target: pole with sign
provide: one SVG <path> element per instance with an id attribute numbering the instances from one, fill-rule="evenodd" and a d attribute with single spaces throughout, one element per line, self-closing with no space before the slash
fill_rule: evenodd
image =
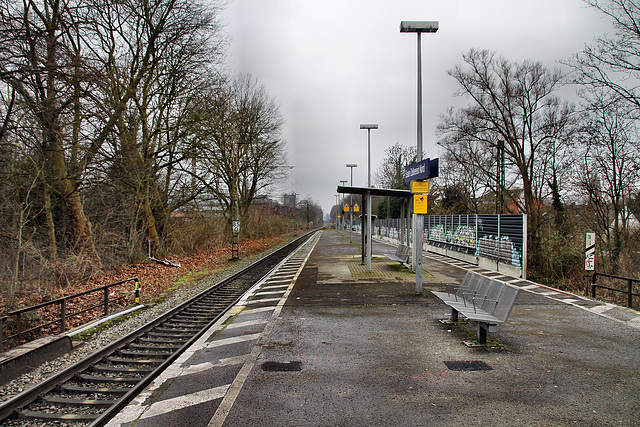
<path id="1" fill-rule="evenodd" d="M 416 231 L 414 237 L 414 256 L 415 262 L 416 284 L 415 290 L 416 294 L 422 294 L 422 267 L 423 233 L 424 225 L 423 223 L 424 219 L 423 215 L 428 214 L 428 205 L 429 181 L 411 181 L 411 192 L 414 193 L 413 198 L 414 228 Z"/>
<path id="2" fill-rule="evenodd" d="M 595 271 L 595 233 L 589 232 L 586 234 L 585 257 L 585 271 Z"/>

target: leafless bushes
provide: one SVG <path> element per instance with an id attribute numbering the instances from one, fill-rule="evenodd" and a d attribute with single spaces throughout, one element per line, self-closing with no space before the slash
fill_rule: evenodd
<path id="1" fill-rule="evenodd" d="M 0 239 L 0 290 L 11 302 L 21 283 L 32 282 L 67 286 L 113 264 L 147 258 L 149 241 L 154 255 L 163 257 L 169 251 L 182 252 L 217 247 L 224 239 L 229 218 L 223 214 L 236 201 L 246 217 L 253 200 L 282 172 L 284 145 L 279 133 L 282 122 L 276 103 L 258 81 L 250 76 L 228 77 L 222 70 L 225 41 L 217 16 L 218 2 L 193 0 L 153 0 L 146 2 L 83 0 L 0 1 Z"/>

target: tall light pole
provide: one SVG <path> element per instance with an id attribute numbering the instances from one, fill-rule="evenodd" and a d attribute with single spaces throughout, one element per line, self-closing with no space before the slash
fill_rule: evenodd
<path id="1" fill-rule="evenodd" d="M 423 149 L 422 122 L 422 83 L 421 60 L 421 33 L 436 33 L 440 25 L 438 21 L 401 21 L 400 26 L 400 32 L 417 33 L 417 78 L 418 82 L 417 95 L 417 161 L 421 162 L 423 159 L 422 147 Z M 414 248 L 413 259 L 415 260 L 416 282 L 416 293 L 422 294 L 422 252 L 423 218 L 417 214 L 413 214 L 414 232 Z"/>
<path id="2" fill-rule="evenodd" d="M 345 221 L 344 215 L 342 215 L 341 220 L 341 228 L 344 229 Z M 347 180 L 340 180 L 341 185 L 343 186 L 346 184 Z M 342 204 L 342 200 L 340 201 L 339 210 L 341 210 L 340 207 Z"/>
<path id="3" fill-rule="evenodd" d="M 371 206 L 372 204 L 370 191 L 367 191 L 367 206 L 366 210 L 367 222 L 367 229 L 366 233 L 367 239 L 366 244 L 367 266 L 367 272 L 371 271 L 372 240 L 372 219 Z M 371 171 L 370 138 L 370 131 L 373 129 L 378 129 L 378 124 L 361 124 L 359 129 L 366 129 L 368 136 L 368 182 L 367 184 L 368 188 L 371 188 Z"/>
<path id="4" fill-rule="evenodd" d="M 350 234 L 349 232 L 350 238 L 350 243 L 352 243 L 352 238 L 353 220 L 353 216 L 354 210 L 353 203 L 352 194 L 350 194 Z M 350 168 L 351 176 L 350 186 L 353 187 L 353 168 L 358 166 L 356 165 L 358 164 L 347 164 L 346 167 Z"/>
<path id="5" fill-rule="evenodd" d="M 378 124 L 361 124 L 359 129 L 365 129 L 367 130 L 368 138 L 368 178 L 367 185 L 370 189 L 371 185 L 371 166 L 370 145 L 370 133 L 371 129 L 378 129 Z"/>
<path id="6" fill-rule="evenodd" d="M 418 162 L 422 161 L 422 145 L 423 140 L 422 135 L 422 83 L 421 60 L 421 33 L 436 33 L 440 25 L 438 21 L 402 21 L 400 25 L 400 32 L 408 32 L 417 34 L 417 77 L 418 81 L 417 96 L 417 150 Z"/>

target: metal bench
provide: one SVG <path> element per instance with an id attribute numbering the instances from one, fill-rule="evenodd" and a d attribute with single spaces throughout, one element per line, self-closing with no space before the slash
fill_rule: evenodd
<path id="1" fill-rule="evenodd" d="M 495 332 L 498 324 L 505 323 L 512 309 L 518 294 L 519 289 L 501 281 L 489 278 L 473 272 L 468 272 L 459 286 L 447 285 L 447 290 L 443 292 L 430 291 L 447 305 L 452 309 L 451 320 L 458 321 L 458 313 L 461 313 L 471 321 L 476 323 L 478 340 L 479 344 L 486 344 L 487 332 Z"/>
<path id="2" fill-rule="evenodd" d="M 406 245 L 400 244 L 396 250 L 393 254 L 389 253 L 385 255 L 388 259 L 402 263 L 407 263 L 411 254 L 411 247 Z"/>

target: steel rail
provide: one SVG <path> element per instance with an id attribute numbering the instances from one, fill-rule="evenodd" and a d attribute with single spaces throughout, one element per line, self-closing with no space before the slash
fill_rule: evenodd
<path id="1" fill-rule="evenodd" d="M 51 391 L 60 384 L 72 379 L 75 375 L 130 343 L 196 302 L 226 285 L 246 274 L 269 259 L 285 253 L 292 253 L 312 236 L 317 230 L 304 235 L 283 247 L 264 257 L 208 288 L 128 334 L 91 354 L 70 366 L 8 400 L 0 405 L 0 421 L 9 417 L 16 411 L 35 401 L 39 397 Z M 114 404 L 92 422 L 90 426 L 101 426 L 106 424 L 115 414 L 121 410 L 194 342 L 238 301 L 246 291 L 246 289 L 230 304 L 219 313 L 176 351 L 171 354 L 157 367 L 150 373 L 144 377 L 124 395 L 116 400 Z M 265 274 L 270 274 L 275 267 L 273 267 Z"/>

